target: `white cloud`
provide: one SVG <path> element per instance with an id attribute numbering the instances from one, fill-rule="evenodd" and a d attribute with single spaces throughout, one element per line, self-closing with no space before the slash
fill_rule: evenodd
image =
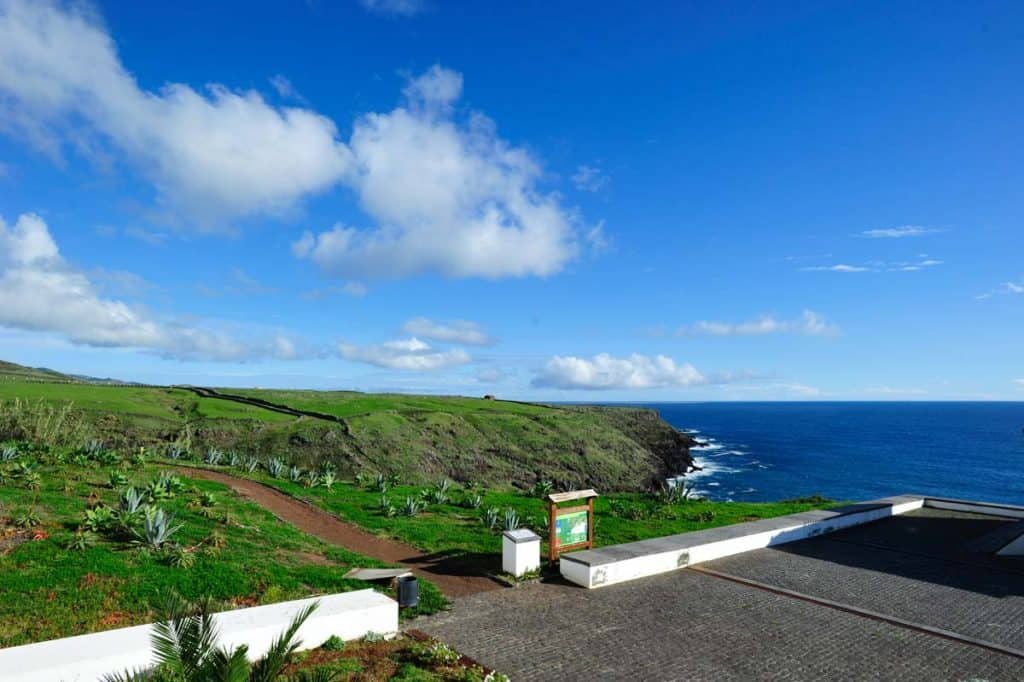
<path id="1" fill-rule="evenodd" d="M 244 339 L 215 330 L 201 328 L 175 321 L 163 322 L 154 318 L 142 308 L 102 296 L 94 282 L 84 273 L 71 266 L 63 259 L 46 223 L 37 215 L 23 214 L 10 229 L 0 217 L 0 326 L 19 330 L 60 334 L 76 345 L 139 348 L 170 358 L 227 361 L 242 361 L 262 358 L 295 359 L 301 354 L 295 342 L 282 335 Z M 129 273 L 115 273 L 118 281 L 142 281 Z M 107 273 L 99 275 L 102 282 L 110 279 Z"/>
<path id="2" fill-rule="evenodd" d="M 209 229 L 221 218 L 286 211 L 305 196 L 331 188 L 350 168 L 351 159 L 345 144 L 337 140 L 334 122 L 308 109 L 271 107 L 256 91 L 233 91 L 221 85 L 209 85 L 202 93 L 182 83 L 168 83 L 157 91 L 143 90 L 121 62 L 114 42 L 97 19 L 77 5 L 63 6 L 47 0 L 5 0 L 0 15 L 0 123 L 11 133 L 25 137 L 56 156 L 65 142 L 100 150 L 111 144 L 156 185 L 160 198 L 186 209 Z"/>
<path id="3" fill-rule="evenodd" d="M 610 179 L 600 168 L 594 166 L 584 165 L 579 165 L 576 171 L 571 178 L 575 187 L 580 190 L 595 193 L 601 190 L 609 183 Z"/>
<path id="4" fill-rule="evenodd" d="M 860 265 L 853 265 L 845 263 L 830 265 L 809 266 L 800 268 L 804 271 L 814 271 L 848 273 L 877 272 L 914 272 L 942 265 L 944 261 L 933 258 L 925 254 L 921 254 L 913 261 L 875 261 Z"/>
<path id="5" fill-rule="evenodd" d="M 539 388 L 575 389 L 588 390 L 669 388 L 706 384 L 709 380 L 689 363 L 678 364 L 671 358 L 661 355 L 652 357 L 634 353 L 627 357 L 615 357 L 603 352 L 589 359 L 573 356 L 556 356 L 550 359 L 542 370 L 532 381 L 532 386 Z"/>
<path id="6" fill-rule="evenodd" d="M 707 321 L 700 321 L 694 324 L 680 328 L 679 335 L 688 336 L 747 336 L 777 334 L 798 334 L 812 336 L 831 336 L 839 333 L 839 328 L 814 311 L 804 310 L 801 316 L 794 320 L 780 320 L 770 315 L 764 315 L 754 320 L 738 323 Z"/>
<path id="7" fill-rule="evenodd" d="M 408 321 L 403 327 L 403 332 L 414 336 L 436 341 L 468 345 L 487 346 L 495 344 L 495 340 L 491 337 L 476 323 L 470 321 L 458 320 L 445 323 L 436 322 L 424 317 L 418 317 Z"/>
<path id="8" fill-rule="evenodd" d="M 281 98 L 293 100 L 304 103 L 306 102 L 305 98 L 298 91 L 290 80 L 282 74 L 277 74 L 269 79 L 271 85 Z"/>
<path id="9" fill-rule="evenodd" d="M 820 266 L 811 266 L 800 268 L 805 271 L 823 271 L 849 273 L 866 272 L 872 268 L 841 263 L 840 264 Z"/>
<path id="10" fill-rule="evenodd" d="M 1024 378 L 1020 379 L 1018 379 L 1014 380 L 1014 382 L 1018 387 L 1023 388 L 1024 388 Z"/>
<path id="11" fill-rule="evenodd" d="M 425 9 L 425 4 L 423 0 L 361 0 L 361 4 L 368 10 L 372 12 L 387 15 L 409 17 L 417 15 Z"/>
<path id="12" fill-rule="evenodd" d="M 997 287 L 986 293 L 977 296 L 976 299 L 986 299 L 996 295 L 1019 295 L 1024 294 L 1024 283 L 1019 283 L 1007 281 L 1001 284 Z"/>
<path id="13" fill-rule="evenodd" d="M 362 278 L 400 277 L 434 272 L 449 277 L 493 278 L 554 275 L 578 252 L 577 220 L 574 211 L 564 208 L 558 196 L 538 190 L 543 170 L 525 150 L 513 147 L 497 136 L 494 123 L 482 114 L 472 112 L 465 121 L 456 120 L 453 106 L 461 93 L 462 79 L 458 73 L 435 66 L 404 88 L 406 103 L 387 114 L 369 114 L 357 120 L 350 143 L 355 168 L 348 180 L 357 193 L 361 206 L 381 227 L 367 230 L 341 224 L 317 235 L 307 233 L 293 245 L 294 254 L 311 260 L 324 270 L 338 276 Z"/>
<path id="14" fill-rule="evenodd" d="M 386 368 L 417 371 L 435 370 L 469 363 L 472 359 L 463 349 L 437 350 L 415 337 L 409 339 L 389 341 L 378 345 L 358 346 L 342 342 L 338 344 L 338 352 L 344 358 L 349 360 Z"/>
<path id="15" fill-rule="evenodd" d="M 889 228 L 864 230 L 859 236 L 870 238 L 903 238 L 920 236 L 931 233 L 938 232 L 939 230 L 925 227 L 909 225 Z"/>

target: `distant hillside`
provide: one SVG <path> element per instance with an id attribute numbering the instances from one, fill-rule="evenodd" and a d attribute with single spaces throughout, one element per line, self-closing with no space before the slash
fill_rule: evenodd
<path id="1" fill-rule="evenodd" d="M 131 384 L 112 378 L 100 378 L 84 375 L 66 374 L 47 368 L 34 368 L 4 361 L 0 361 L 0 381 L 40 381 L 54 383 L 83 383 L 106 384 Z"/>
<path id="2" fill-rule="evenodd" d="M 345 474 L 393 471 L 412 483 L 443 478 L 527 487 L 541 477 L 561 483 L 612 490 L 641 489 L 689 467 L 691 438 L 667 425 L 653 410 L 586 406 L 548 405 L 473 398 L 341 392 L 241 389 L 212 390 L 187 387 L 112 386 L 86 382 L 67 375 L 1 363 L 0 374 L 0 440 L 32 437 L 37 422 L 54 423 L 33 417 L 32 411 L 60 408 L 65 415 L 58 431 L 38 438 L 74 445 L 95 438 L 121 448 L 165 448 L 175 444 L 200 453 L 211 447 L 262 457 L 276 456 L 306 464 L 330 460 Z M 16 415 L 12 402 L 17 397 L 22 412 Z"/>

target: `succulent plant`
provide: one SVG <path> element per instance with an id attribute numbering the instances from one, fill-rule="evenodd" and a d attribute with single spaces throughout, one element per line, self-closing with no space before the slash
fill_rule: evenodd
<path id="1" fill-rule="evenodd" d="M 208 465 L 215 466 L 221 464 L 224 456 L 217 448 L 209 448 L 204 456 L 204 463 Z"/>
<path id="2" fill-rule="evenodd" d="M 514 530 L 519 528 L 520 520 L 517 512 L 511 508 L 506 508 L 504 515 L 504 530 Z"/>
<path id="3" fill-rule="evenodd" d="M 291 482 L 300 482 L 304 475 L 304 471 L 299 467 L 294 465 L 288 468 L 288 477 Z"/>
<path id="4" fill-rule="evenodd" d="M 19 454 L 18 449 L 12 445 L 7 445 L 0 449 L 0 462 L 10 462 L 16 459 Z"/>
<path id="5" fill-rule="evenodd" d="M 155 507 L 147 507 L 144 515 L 142 529 L 136 533 L 138 543 L 153 548 L 160 548 L 170 543 L 173 535 L 179 531 L 183 524 L 174 524 L 175 519 L 173 515 L 166 512 L 161 508 Z"/>
<path id="6" fill-rule="evenodd" d="M 383 474 L 377 474 L 375 479 L 374 486 L 377 491 L 382 492 L 386 492 L 389 486 L 389 482 L 387 477 Z"/>
<path id="7" fill-rule="evenodd" d="M 86 510 L 84 521 L 82 525 L 86 529 L 93 532 L 102 532 L 108 529 L 112 524 L 114 520 L 114 513 L 109 507 L 103 506 L 99 506 L 92 509 Z"/>
<path id="8" fill-rule="evenodd" d="M 286 470 L 286 466 L 283 461 L 278 458 L 273 458 L 268 462 L 267 467 L 268 472 L 272 477 L 279 478 L 283 477 Z"/>
<path id="9" fill-rule="evenodd" d="M 334 471 L 328 470 L 323 472 L 320 476 L 320 483 L 325 489 L 331 490 L 336 481 L 336 477 Z"/>
<path id="10" fill-rule="evenodd" d="M 422 501 L 410 496 L 406 498 L 405 502 L 402 509 L 403 514 L 410 517 L 418 515 L 423 510 L 424 506 Z"/>
<path id="11" fill-rule="evenodd" d="M 249 473 L 253 473 L 259 468 L 260 464 L 260 460 L 255 457 L 250 457 L 245 460 L 244 469 Z"/>
<path id="12" fill-rule="evenodd" d="M 500 521 L 501 513 L 500 509 L 494 507 L 490 507 L 485 510 L 482 516 L 482 521 L 485 526 L 490 529 L 493 530 L 497 529 Z"/>

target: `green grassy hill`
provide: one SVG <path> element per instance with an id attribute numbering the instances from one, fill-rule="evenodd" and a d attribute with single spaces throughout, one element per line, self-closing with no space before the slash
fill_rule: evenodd
<path id="1" fill-rule="evenodd" d="M 276 456 L 307 466 L 332 461 L 344 475 L 361 471 L 397 473 L 410 482 L 430 482 L 442 477 L 491 485 L 530 486 L 540 477 L 567 484 L 617 491 L 644 488 L 688 466 L 690 439 L 663 422 L 654 411 L 628 408 L 558 406 L 458 397 L 281 390 L 227 389 L 215 393 L 183 387 L 118 386 L 80 382 L 64 375 L 4 363 L 0 368 L 0 440 L 19 439 L 73 446 L 94 439 L 120 449 L 182 447 L 198 453 L 212 447 L 245 455 Z"/>

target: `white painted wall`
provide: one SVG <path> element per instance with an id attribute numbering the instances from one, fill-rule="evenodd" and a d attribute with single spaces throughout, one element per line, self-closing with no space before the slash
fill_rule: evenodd
<path id="1" fill-rule="evenodd" d="M 346 640 L 362 638 L 369 632 L 391 635 L 398 631 L 398 606 L 395 601 L 371 589 L 223 612 L 213 615 L 221 635 L 220 644 L 230 647 L 247 644 L 252 659 L 261 656 L 301 609 L 314 602 L 320 605 L 298 632 L 302 650 L 317 647 L 334 634 Z M 5 682 L 94 682 L 109 673 L 149 666 L 153 662 L 150 647 L 151 625 L 143 625 L 20 646 L 0 650 L 0 678 Z"/>
<path id="2" fill-rule="evenodd" d="M 668 572 L 687 566 L 754 550 L 800 540 L 905 513 L 925 506 L 922 498 L 892 505 L 817 521 L 795 523 L 789 527 L 759 532 L 752 528 L 751 534 L 670 551 L 635 557 L 597 566 L 588 566 L 569 560 L 560 561 L 560 570 L 563 577 L 576 584 L 589 588 L 601 587 Z"/>

